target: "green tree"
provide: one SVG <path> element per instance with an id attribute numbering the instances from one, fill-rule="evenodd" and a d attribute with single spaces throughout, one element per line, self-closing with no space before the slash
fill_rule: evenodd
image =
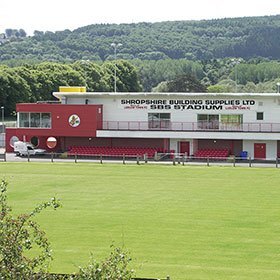
<path id="1" fill-rule="evenodd" d="M 137 92 L 141 90 L 141 86 L 139 80 L 137 71 L 136 67 L 127 61 L 121 60 L 115 61 L 117 62 L 111 61 L 105 62 L 102 66 L 102 67 L 104 74 L 104 78 L 107 84 L 109 85 L 110 91 L 114 91 L 115 66 L 116 68 L 116 79 L 117 91 L 122 92 Z"/>
<path id="2" fill-rule="evenodd" d="M 128 267 L 131 259 L 126 252 L 119 248 L 116 248 L 112 246 L 112 250 L 109 256 L 104 261 L 98 262 L 92 258 L 91 259 L 86 267 L 80 267 L 79 272 L 76 274 L 74 279 L 81 280 L 86 280 L 90 279 L 99 280 L 110 280 L 108 279 L 117 280 L 131 280 L 135 272 Z"/>
<path id="3" fill-rule="evenodd" d="M 35 207 L 31 212 L 14 216 L 12 210 L 7 201 L 7 195 L 8 183 L 3 179 L 0 184 L 0 280 L 50 280 L 63 279 L 58 275 L 49 274 L 48 269 L 48 261 L 51 260 L 51 248 L 45 232 L 40 228 L 39 224 L 35 221 L 35 217 L 47 208 L 51 207 L 55 210 L 61 206 L 60 201 L 54 198 L 47 202 L 42 203 Z M 131 260 L 127 252 L 119 248 L 111 246 L 111 253 L 107 258 L 99 262 L 91 258 L 88 265 L 84 267 L 80 267 L 78 272 L 71 275 L 71 280 L 86 280 L 90 279 L 99 280 L 130 280 L 134 274 L 133 270 L 129 269 L 129 264 Z"/>
<path id="4" fill-rule="evenodd" d="M 1 103 L 5 108 L 5 114 L 9 116 L 15 114 L 15 109 L 16 103 L 23 102 L 28 102 L 31 93 L 30 88 L 26 81 L 15 71 L 15 69 L 4 66 L 0 67 L 0 97 Z"/>
<path id="5" fill-rule="evenodd" d="M 173 80 L 167 82 L 167 88 L 168 92 L 206 92 L 206 87 L 203 85 L 202 85 L 200 81 L 196 79 L 193 75 L 182 75 Z"/>
<path id="6" fill-rule="evenodd" d="M 46 266 L 47 262 L 51 257 L 51 251 L 49 242 L 44 231 L 40 229 L 39 224 L 34 219 L 40 212 L 49 207 L 56 209 L 60 206 L 60 202 L 55 198 L 53 198 L 48 202 L 41 203 L 30 212 L 16 216 L 13 216 L 12 209 L 7 202 L 7 182 L 2 179 L 0 186 L 0 279 L 11 280 L 19 279 L 24 280 L 35 279 L 35 273 L 40 274 L 44 274 L 46 271 Z M 35 254 L 33 249 L 37 249 Z M 27 253 L 33 251 L 33 254 Z"/>
<path id="7" fill-rule="evenodd" d="M 222 85 L 212 85 L 208 87 L 207 88 L 207 92 L 212 93 L 223 93 L 228 92 L 228 88 L 226 86 Z"/>

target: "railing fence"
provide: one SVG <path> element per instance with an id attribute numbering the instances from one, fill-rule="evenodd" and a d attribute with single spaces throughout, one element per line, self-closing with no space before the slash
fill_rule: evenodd
<path id="1" fill-rule="evenodd" d="M 33 162 L 37 161 L 52 162 L 72 162 L 76 163 L 83 162 L 93 162 L 102 164 L 107 163 L 134 164 L 140 165 L 141 164 L 155 164 L 178 165 L 200 165 L 209 166 L 222 165 L 235 167 L 238 166 L 256 167 L 261 166 L 279 167 L 279 158 L 263 159 L 253 159 L 250 157 L 238 157 L 234 156 L 222 157 L 201 157 L 187 156 L 186 154 L 174 153 L 156 153 L 154 157 L 149 159 L 147 155 L 119 155 L 89 154 L 75 154 L 67 155 L 67 153 L 50 153 L 36 156 L 28 154 L 25 156 L 20 157 L 13 154 L 6 154 L 6 152 L 0 152 L 0 161 L 22 161 Z"/>

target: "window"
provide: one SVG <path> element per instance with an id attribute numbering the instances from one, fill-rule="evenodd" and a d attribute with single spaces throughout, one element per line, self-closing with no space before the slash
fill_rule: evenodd
<path id="1" fill-rule="evenodd" d="M 17 136 L 12 136 L 10 139 L 9 143 L 12 148 L 14 148 L 14 143 L 20 140 L 19 139 Z"/>
<path id="2" fill-rule="evenodd" d="M 149 128 L 152 129 L 166 129 L 170 128 L 170 113 L 148 113 L 148 120 Z"/>
<path id="3" fill-rule="evenodd" d="M 38 137 L 34 136 L 33 136 L 30 141 L 32 143 L 30 144 L 34 144 L 32 145 L 37 148 L 39 145 L 39 141 Z"/>
<path id="4" fill-rule="evenodd" d="M 30 113 L 30 127 L 34 127 L 36 128 L 40 127 L 40 113 Z"/>
<path id="5" fill-rule="evenodd" d="M 257 120 L 264 120 L 264 113 L 262 112 L 257 112 L 256 117 Z"/>
<path id="6" fill-rule="evenodd" d="M 23 128 L 25 127 L 29 127 L 29 113 L 19 113 L 19 127 Z"/>
<path id="7" fill-rule="evenodd" d="M 51 126 L 51 114 L 49 113 L 41 113 L 41 127 L 44 128 L 50 128 Z"/>
<path id="8" fill-rule="evenodd" d="M 49 113 L 25 113 L 20 112 L 19 114 L 18 112 L 18 124 L 20 128 L 50 128 L 51 126 L 51 114 Z"/>
<path id="9" fill-rule="evenodd" d="M 198 128 L 203 129 L 219 129 L 219 115 L 203 114 L 198 114 L 197 117 L 198 124 Z"/>
<path id="10" fill-rule="evenodd" d="M 239 130 L 242 128 L 243 120 L 243 115 L 231 114 L 227 114 L 229 115 L 222 115 L 220 116 L 221 120 L 221 129 L 224 130 Z"/>
<path id="11" fill-rule="evenodd" d="M 221 115 L 221 123 L 226 124 L 242 124 L 243 122 L 243 115 L 235 115 L 231 114 L 233 115 Z"/>

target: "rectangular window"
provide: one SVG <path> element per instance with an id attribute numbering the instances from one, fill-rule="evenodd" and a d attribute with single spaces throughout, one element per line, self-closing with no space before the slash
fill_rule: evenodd
<path id="1" fill-rule="evenodd" d="M 29 126 L 29 113 L 19 113 L 18 118 L 19 116 L 19 127 L 22 128 L 28 128 Z"/>
<path id="2" fill-rule="evenodd" d="M 232 114 L 228 114 L 226 115 L 222 115 L 220 116 L 221 120 L 221 127 L 219 127 L 223 130 L 239 130 L 242 128 L 243 120 L 243 115 Z"/>
<path id="3" fill-rule="evenodd" d="M 41 113 L 41 127 L 44 128 L 51 128 L 51 114 L 49 113 Z"/>
<path id="4" fill-rule="evenodd" d="M 18 114 L 18 124 L 20 128 L 50 128 L 51 126 L 51 114 L 49 113 L 37 113 L 21 112 L 19 113 Z"/>
<path id="5" fill-rule="evenodd" d="M 152 129 L 169 129 L 170 127 L 170 113 L 148 113 L 148 120 L 149 128 Z"/>
<path id="6" fill-rule="evenodd" d="M 259 120 L 264 120 L 264 113 L 262 112 L 257 112 L 256 115 L 256 119 Z"/>
<path id="7" fill-rule="evenodd" d="M 30 113 L 30 127 L 32 127 L 39 128 L 40 126 L 40 113 Z"/>
<path id="8" fill-rule="evenodd" d="M 221 123 L 226 124 L 242 124 L 243 122 L 243 115 L 239 115 L 234 114 L 230 115 L 221 115 Z"/>
<path id="9" fill-rule="evenodd" d="M 198 114 L 197 116 L 198 128 L 203 129 L 219 129 L 219 115 L 205 114 Z"/>

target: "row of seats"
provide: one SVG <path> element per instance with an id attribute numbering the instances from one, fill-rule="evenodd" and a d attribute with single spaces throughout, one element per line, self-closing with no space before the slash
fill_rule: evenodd
<path id="1" fill-rule="evenodd" d="M 228 157 L 229 155 L 229 150 L 227 149 L 199 149 L 201 150 L 197 150 L 194 154 L 194 157 L 203 158 L 211 157 L 220 158 Z"/>
<path id="2" fill-rule="evenodd" d="M 122 155 L 131 156 L 143 155 L 145 154 L 150 158 L 154 157 L 155 153 L 157 152 L 157 148 L 149 148 L 129 147 L 104 147 L 84 146 L 74 146 L 68 148 L 68 155 L 73 155 L 77 154 L 82 155 L 97 155 L 118 156 L 124 156 Z"/>

